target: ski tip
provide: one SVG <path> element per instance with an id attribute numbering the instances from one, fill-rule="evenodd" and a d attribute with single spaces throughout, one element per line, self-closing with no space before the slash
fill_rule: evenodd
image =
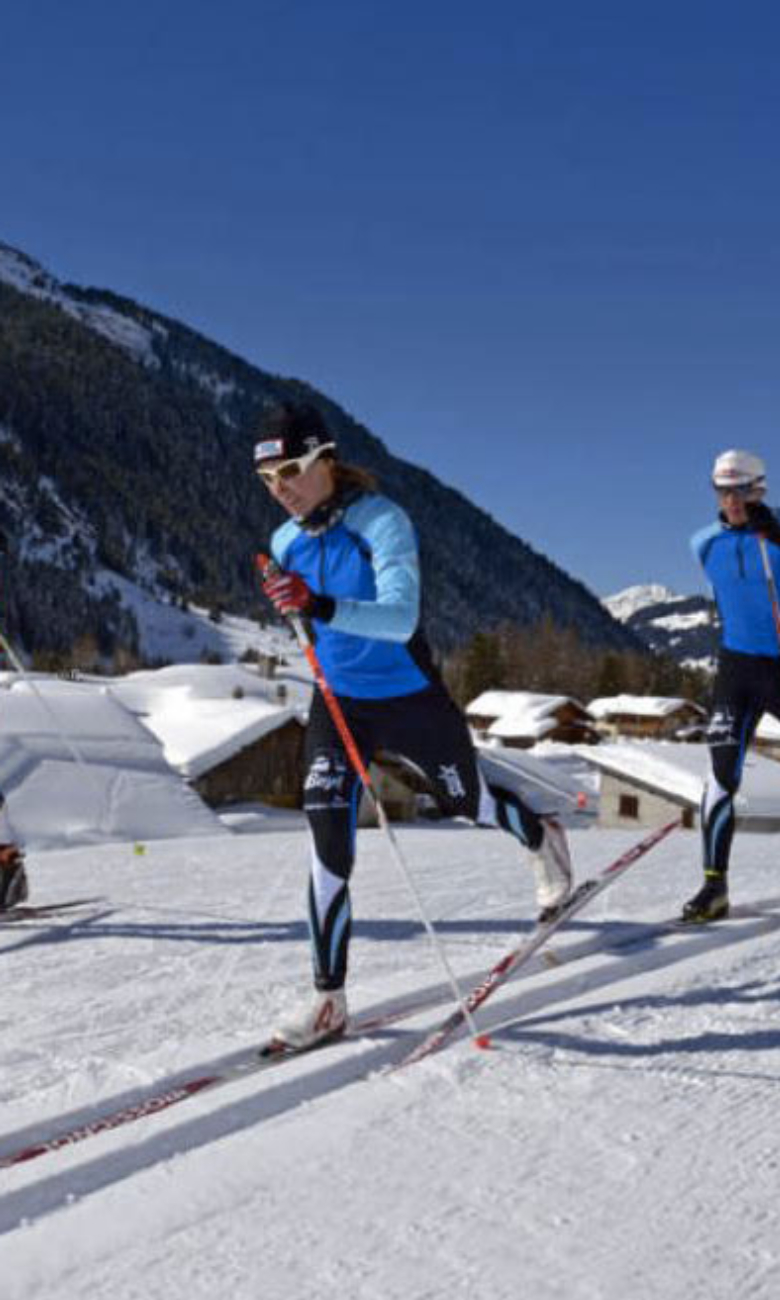
<path id="1" fill-rule="evenodd" d="M 492 1047 L 492 1040 L 490 1034 L 478 1034 L 473 1040 L 474 1047 L 480 1050 L 490 1050 Z"/>

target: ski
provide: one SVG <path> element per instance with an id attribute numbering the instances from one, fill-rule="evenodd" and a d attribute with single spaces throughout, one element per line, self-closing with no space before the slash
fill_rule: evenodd
<path id="1" fill-rule="evenodd" d="M 483 980 L 468 993 L 461 1004 L 437 1028 L 425 1035 L 399 1063 L 389 1068 L 393 1072 L 415 1063 L 440 1050 L 466 1024 L 466 1009 L 471 1014 L 541 949 L 558 930 L 669 834 L 682 823 L 678 818 L 652 832 L 596 875 L 581 882 L 553 918 L 538 925 L 529 938 L 510 951 L 492 967 Z"/>
<path id="2" fill-rule="evenodd" d="M 23 921 L 55 917 L 61 913 L 65 913 L 102 901 L 98 898 L 78 898 L 57 903 L 45 904 L 20 904 L 5 912 L 0 912 L 0 926 Z"/>
<path id="3" fill-rule="evenodd" d="M 414 1016 L 435 1009 L 451 998 L 451 990 L 444 984 L 372 1008 L 352 1020 L 345 1034 L 302 1049 L 281 1048 L 272 1040 L 225 1058 L 186 1076 L 163 1080 L 143 1096 L 110 1109 L 110 1101 L 87 1110 L 85 1119 L 68 1125 L 64 1116 L 58 1129 L 54 1120 L 47 1135 L 8 1149 L 13 1137 L 10 1133 L 0 1148 L 0 1169 L 11 1167 L 78 1143 L 105 1132 L 147 1118 L 202 1093 L 275 1068 L 296 1058 L 342 1043 L 368 1036 Z M 647 837 L 595 877 L 582 882 L 555 919 L 536 928 L 527 940 L 507 954 L 466 998 L 470 1010 L 479 1006 L 495 989 L 526 965 L 551 936 L 589 901 L 679 824 L 676 820 Z M 390 1070 L 399 1069 L 439 1049 L 466 1020 L 460 1007 Z M 591 955 L 605 946 L 599 939 L 582 942 L 562 958 L 560 964 L 566 964 Z"/>
<path id="4" fill-rule="evenodd" d="M 270 1069 L 294 1058 L 320 1050 L 339 1040 L 331 1037 L 304 1049 L 280 1048 L 272 1041 L 215 1067 L 213 1072 L 196 1074 L 177 1083 L 163 1084 L 137 1101 L 61 1130 L 7 1152 L 0 1152 L 0 1169 L 5 1169 L 82 1142 L 98 1135 L 157 1114 L 194 1096 Z"/>
<path id="5" fill-rule="evenodd" d="M 197 1095 L 276 1068 L 284 1063 L 340 1043 L 366 1037 L 397 1022 L 440 1005 L 452 994 L 448 989 L 437 986 L 426 993 L 412 995 L 387 1008 L 376 1007 L 353 1019 L 346 1032 L 326 1038 L 311 1046 L 302 1048 L 281 1047 L 275 1039 L 232 1055 L 184 1078 L 173 1077 L 162 1081 L 143 1096 L 113 1109 L 97 1107 L 87 1111 L 84 1120 L 58 1128 L 53 1120 L 49 1133 L 9 1150 L 8 1143 L 14 1139 L 9 1134 L 4 1143 L 0 1139 L 0 1170 L 24 1163 L 158 1113 Z"/>
<path id="6" fill-rule="evenodd" d="M 85 1109 L 83 1119 L 75 1115 L 51 1121 L 46 1134 L 14 1146 L 14 1135 L 8 1134 L 4 1141 L 0 1139 L 0 1169 L 24 1163 L 157 1114 L 200 1094 L 267 1071 L 300 1057 L 338 1043 L 370 1036 L 405 1020 L 435 1009 L 452 998 L 448 985 L 440 984 L 374 1006 L 351 1020 L 347 1032 L 336 1039 L 324 1040 L 310 1048 L 298 1049 L 280 1048 L 272 1039 L 264 1044 L 225 1057 L 186 1076 L 174 1076 L 162 1080 L 144 1095 L 134 1100 L 98 1103 Z M 589 955 L 600 946 L 598 941 L 589 940 L 578 946 L 562 960 L 567 963 Z"/>

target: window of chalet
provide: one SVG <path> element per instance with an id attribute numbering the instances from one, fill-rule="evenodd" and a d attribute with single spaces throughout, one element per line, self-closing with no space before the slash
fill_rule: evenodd
<path id="1" fill-rule="evenodd" d="M 621 794 L 619 797 L 619 815 L 623 817 L 635 820 L 639 820 L 639 800 L 638 796 L 629 794 Z"/>

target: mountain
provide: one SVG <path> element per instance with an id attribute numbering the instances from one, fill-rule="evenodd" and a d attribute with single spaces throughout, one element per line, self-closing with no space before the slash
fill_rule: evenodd
<path id="1" fill-rule="evenodd" d="M 703 596 L 682 596 L 657 583 L 630 587 L 604 600 L 603 604 L 612 616 L 635 633 L 645 646 L 658 653 L 667 654 L 685 666 L 709 669 L 714 667 L 718 638 L 717 612 L 714 602 Z"/>
<path id="2" fill-rule="evenodd" d="M 142 601 L 127 601 L 128 582 L 171 607 L 193 603 L 238 614 L 261 613 L 250 559 L 282 516 L 251 473 L 252 425 L 262 408 L 284 398 L 303 398 L 319 406 L 345 457 L 374 470 L 384 488 L 407 507 L 419 530 L 426 594 L 425 621 L 433 644 L 441 651 L 468 640 L 473 633 L 507 621 L 529 626 L 546 614 L 561 626 L 575 626 L 589 644 L 636 650 L 634 634 L 613 620 L 592 593 L 429 472 L 394 457 L 380 440 L 332 401 L 303 382 L 263 372 L 182 324 L 110 292 L 62 283 L 26 254 L 0 243 L 0 525 L 9 537 L 11 590 L 5 582 L 5 624 L 28 650 L 67 650 L 79 637 L 92 636 L 105 657 L 122 647 L 145 652 Z"/>

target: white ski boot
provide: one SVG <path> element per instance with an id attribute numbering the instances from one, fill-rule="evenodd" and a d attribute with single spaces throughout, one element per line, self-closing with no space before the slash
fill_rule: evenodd
<path id="1" fill-rule="evenodd" d="M 272 1037 L 273 1044 L 293 1050 L 303 1050 L 321 1043 L 334 1040 L 342 1036 L 346 1030 L 348 1018 L 346 996 L 343 989 L 327 991 L 317 991 L 311 1001 L 292 1013 L 275 1028 Z"/>
<path id="2" fill-rule="evenodd" d="M 541 846 L 530 855 L 536 879 L 536 900 L 539 908 L 538 921 L 542 923 L 553 919 L 572 891 L 572 868 L 567 839 L 563 826 L 555 818 L 543 817 L 544 831 Z"/>

